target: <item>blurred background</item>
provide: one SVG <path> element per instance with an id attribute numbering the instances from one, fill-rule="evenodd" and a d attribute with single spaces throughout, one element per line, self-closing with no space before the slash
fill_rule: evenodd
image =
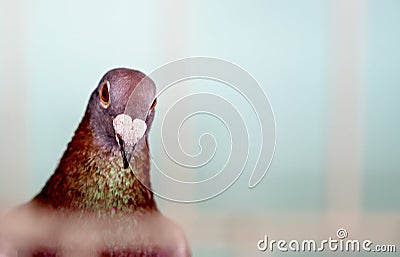
<path id="1" fill-rule="evenodd" d="M 264 180 L 255 189 L 247 189 L 249 174 L 245 174 L 225 193 L 208 201 L 195 204 L 181 204 L 158 199 L 162 212 L 181 225 L 187 234 L 194 256 L 330 256 L 334 253 L 260 253 L 256 243 L 266 235 L 274 239 L 314 239 L 334 237 L 338 228 L 346 228 L 352 239 L 370 239 L 377 243 L 400 244 L 400 112 L 398 97 L 400 93 L 400 49 L 400 2 L 395 0 L 367 0 L 241 1 L 90 1 L 10 1 L 0 0 L 0 97 L 1 101 L 0 154 L 0 209 L 2 213 L 13 206 L 26 202 L 38 193 L 55 168 L 84 113 L 89 96 L 105 71 L 117 67 L 130 67 L 148 73 L 169 61 L 190 56 L 208 56 L 222 58 L 237 64 L 254 76 L 268 96 L 275 114 L 277 139 L 275 156 Z M 346 253 L 352 256 L 365 256 L 361 254 Z M 155 153 L 160 149 L 152 148 Z"/>

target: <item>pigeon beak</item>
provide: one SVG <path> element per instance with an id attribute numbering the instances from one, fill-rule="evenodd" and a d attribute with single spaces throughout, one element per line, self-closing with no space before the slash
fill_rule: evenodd
<path id="1" fill-rule="evenodd" d="M 122 138 L 121 136 L 117 135 L 117 141 L 120 147 L 122 157 L 123 161 L 123 165 L 124 169 L 128 168 L 129 167 L 129 163 L 132 157 L 133 152 L 135 147 L 135 145 L 132 146 L 134 147 L 127 147 L 125 142 Z"/>
<path id="2" fill-rule="evenodd" d="M 114 129 L 117 141 L 120 147 L 125 169 L 128 167 L 137 144 L 147 132 L 147 126 L 146 121 L 150 110 L 156 97 L 156 88 L 154 83 L 150 78 L 146 77 L 137 84 L 132 92 L 131 92 L 123 114 L 119 114 L 113 121 Z"/>
<path id="3" fill-rule="evenodd" d="M 128 168 L 131 159 L 136 146 L 138 142 L 142 139 L 146 132 L 147 128 L 145 121 L 138 119 L 132 120 L 132 118 L 125 114 L 119 114 L 113 121 L 113 125 L 117 143 L 120 147 L 121 153 L 123 160 L 123 164 L 124 168 Z"/>

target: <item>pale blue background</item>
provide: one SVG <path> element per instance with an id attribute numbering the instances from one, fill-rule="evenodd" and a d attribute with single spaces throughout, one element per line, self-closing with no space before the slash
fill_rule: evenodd
<path id="1" fill-rule="evenodd" d="M 276 113 L 278 141 L 276 156 L 267 179 L 262 186 L 252 191 L 251 195 L 257 194 L 263 200 L 256 204 L 247 200 L 240 186 L 228 193 L 236 197 L 216 203 L 220 208 L 240 208 L 250 204 L 252 208 L 318 209 L 324 206 L 323 190 L 325 162 L 325 129 L 327 44 L 326 29 L 326 4 L 321 1 L 311 1 L 295 4 L 259 1 L 253 4 L 220 2 L 216 3 L 198 1 L 191 4 L 187 33 L 179 36 L 187 51 L 173 58 L 197 55 L 213 56 L 226 59 L 238 64 L 252 74 L 264 88 Z M 168 18 L 160 8 L 165 6 L 159 3 L 143 4 L 128 1 L 123 4 L 79 3 L 71 1 L 67 3 L 42 1 L 32 6 L 32 12 L 29 16 L 28 66 L 29 70 L 29 146 L 30 152 L 41 155 L 30 155 L 34 171 L 32 192 L 36 192 L 43 179 L 50 174 L 82 116 L 89 95 L 104 72 L 109 68 L 121 66 L 132 67 L 149 72 L 166 61 L 168 38 L 161 23 L 168 22 Z M 229 200 L 238 198 L 242 200 L 232 205 Z"/>
<path id="2" fill-rule="evenodd" d="M 223 58 L 241 66 L 255 77 L 268 95 L 276 116 L 277 132 L 276 154 L 266 178 L 255 190 L 246 190 L 247 176 L 220 197 L 193 207 L 198 211 L 254 212 L 261 211 L 289 212 L 322 212 L 326 208 L 328 120 L 331 54 L 329 18 L 330 2 L 317 0 L 298 1 L 194 1 L 179 4 L 162 1 L 122 1 L 105 3 L 101 1 L 41 1 L 26 1 L 23 6 L 25 21 L 25 60 L 23 64 L 26 84 L 21 85 L 21 91 L 26 93 L 27 146 L 29 184 L 25 194 L 27 200 L 38 192 L 52 172 L 83 115 L 90 94 L 105 71 L 111 68 L 123 66 L 139 69 L 147 73 L 168 61 L 183 57 L 201 55 Z M 364 47 L 362 59 L 362 99 L 360 108 L 362 112 L 362 152 L 361 211 L 400 213 L 400 207 L 400 160 L 400 114 L 399 110 L 400 82 L 400 1 L 375 1 L 365 1 L 366 11 Z M 220 247 L 194 247 L 195 256 L 229 256 L 232 252 L 222 243 Z M 5 52 L 2 41 L 8 39 L 0 35 L 0 56 Z M 6 92 L 7 81 L 0 84 L 1 91 Z M 7 8 L 7 1 L 1 1 L 0 8 Z M 7 66 L 0 57 L 0 70 Z M 174 34 L 176 24 L 182 33 Z M 7 180 L 7 173 L 1 173 L 2 180 Z M 177 25 L 175 19 L 187 21 Z M 168 207 L 169 203 L 162 202 L 161 206 Z M 1 23 L 8 22 L 0 18 Z M 173 218 L 175 213 L 168 213 Z"/>

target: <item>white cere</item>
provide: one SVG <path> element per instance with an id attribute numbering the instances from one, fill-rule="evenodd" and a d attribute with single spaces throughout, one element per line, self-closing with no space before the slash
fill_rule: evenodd
<path id="1" fill-rule="evenodd" d="M 136 119 L 132 120 L 130 116 L 124 114 L 120 114 L 113 120 L 113 124 L 116 135 L 118 135 L 125 143 L 129 145 L 133 145 L 137 143 L 144 135 L 147 129 L 147 125 L 146 125 L 145 121 L 144 121 L 140 119 Z"/>

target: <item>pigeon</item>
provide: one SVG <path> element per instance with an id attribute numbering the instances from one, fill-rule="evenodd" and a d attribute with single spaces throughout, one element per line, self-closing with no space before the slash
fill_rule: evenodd
<path id="1" fill-rule="evenodd" d="M 150 182 L 150 159 L 148 136 L 155 113 L 156 99 L 156 88 L 154 82 L 142 72 L 125 68 L 117 68 L 109 71 L 104 75 L 90 97 L 85 114 L 53 174 L 48 180 L 40 193 L 29 202 L 13 210 L 0 223 L 0 256 L 99 256 L 128 257 L 141 256 L 145 257 L 168 256 L 186 257 L 192 255 L 184 233 L 180 227 L 160 213 L 155 201 Z"/>

